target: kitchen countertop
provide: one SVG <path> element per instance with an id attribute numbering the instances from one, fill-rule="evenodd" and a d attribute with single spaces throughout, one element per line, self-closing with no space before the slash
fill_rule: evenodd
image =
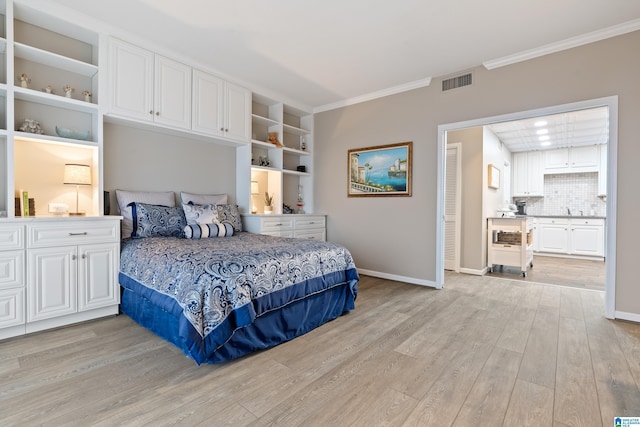
<path id="1" fill-rule="evenodd" d="M 544 215 L 530 214 L 532 215 L 528 215 L 525 217 L 538 218 L 568 218 L 589 219 L 606 219 L 606 217 L 604 216 L 579 215 Z"/>

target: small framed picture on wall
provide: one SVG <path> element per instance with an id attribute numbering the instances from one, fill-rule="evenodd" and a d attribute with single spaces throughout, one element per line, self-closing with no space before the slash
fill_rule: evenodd
<path id="1" fill-rule="evenodd" d="M 488 168 L 488 187 L 496 189 L 500 188 L 500 170 L 494 165 L 489 163 Z"/>

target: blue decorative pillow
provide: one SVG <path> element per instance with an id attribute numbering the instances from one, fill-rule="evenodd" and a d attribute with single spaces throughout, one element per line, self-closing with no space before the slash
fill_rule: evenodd
<path id="1" fill-rule="evenodd" d="M 187 239 L 197 239 L 213 237 L 225 237 L 232 236 L 234 232 L 233 226 L 228 223 L 217 224 L 211 223 L 209 224 L 192 224 L 184 226 L 184 234 Z"/>
<path id="2" fill-rule="evenodd" d="M 228 223 L 232 225 L 235 232 L 239 232 L 242 231 L 242 226 L 241 217 L 239 213 L 237 205 L 221 204 L 216 205 L 217 215 L 217 223 Z"/>
<path id="3" fill-rule="evenodd" d="M 168 237 L 184 237 L 184 228 L 186 225 L 186 221 L 182 207 L 171 207 L 159 205 L 154 205 L 136 202 L 133 202 L 127 205 L 132 207 L 133 227 L 132 238 L 138 238 L 159 236 Z"/>
<path id="4" fill-rule="evenodd" d="M 212 204 L 206 204 L 202 205 L 189 203 L 189 204 L 182 204 L 186 219 L 188 225 L 199 224 L 207 224 L 218 223 L 216 205 Z"/>

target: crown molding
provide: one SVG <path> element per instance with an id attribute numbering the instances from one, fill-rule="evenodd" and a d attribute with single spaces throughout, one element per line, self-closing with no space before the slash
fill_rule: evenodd
<path id="1" fill-rule="evenodd" d="M 591 43 L 635 31 L 640 30 L 640 19 L 636 19 L 631 21 L 581 35 L 518 53 L 487 61 L 482 63 L 485 68 L 489 70 L 500 67 L 516 63 L 557 52 Z"/>
<path id="2" fill-rule="evenodd" d="M 431 77 L 422 79 L 385 89 L 360 96 L 339 101 L 314 108 L 314 113 L 322 112 L 340 108 L 380 98 L 391 95 L 400 93 L 419 88 L 429 86 L 431 81 Z"/>

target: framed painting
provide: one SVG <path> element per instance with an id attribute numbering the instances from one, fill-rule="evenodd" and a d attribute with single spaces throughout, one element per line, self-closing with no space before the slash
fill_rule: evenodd
<path id="1" fill-rule="evenodd" d="M 488 187 L 492 188 L 497 189 L 500 187 L 500 170 L 495 166 L 489 163 L 488 168 Z"/>
<path id="2" fill-rule="evenodd" d="M 412 196 L 412 142 L 385 145 L 348 150 L 348 197 Z"/>

